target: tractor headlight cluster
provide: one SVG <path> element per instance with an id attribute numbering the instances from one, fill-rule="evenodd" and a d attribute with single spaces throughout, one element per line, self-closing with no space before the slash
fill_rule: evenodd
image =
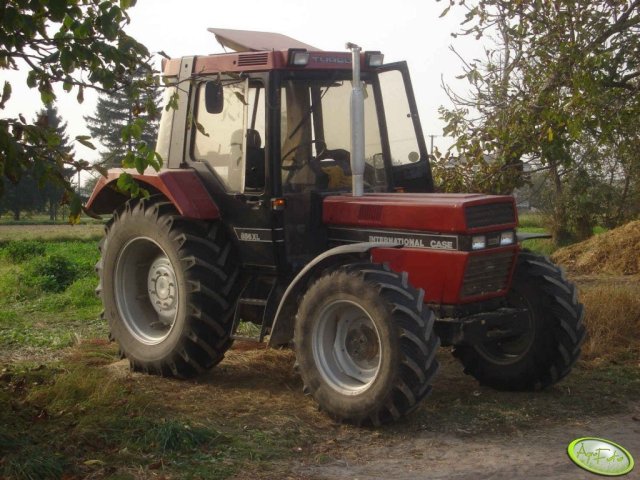
<path id="1" fill-rule="evenodd" d="M 504 232 L 501 234 L 500 241 L 500 245 L 503 246 L 510 245 L 514 243 L 514 232 L 512 231 L 507 231 L 509 232 Z"/>
<path id="2" fill-rule="evenodd" d="M 378 67 L 383 65 L 384 56 L 381 52 L 377 51 L 366 51 L 365 54 L 365 65 L 368 67 Z"/>
<path id="3" fill-rule="evenodd" d="M 491 233 L 484 235 L 476 235 L 471 238 L 471 250 L 479 250 L 487 248 L 493 248 L 501 246 L 506 246 L 514 244 L 515 240 L 515 235 L 513 231 L 507 231 L 499 233 Z"/>
<path id="4" fill-rule="evenodd" d="M 310 56 L 309 52 L 305 49 L 290 48 L 288 51 L 288 66 L 305 66 L 308 64 Z"/>
<path id="5" fill-rule="evenodd" d="M 486 236 L 482 235 L 472 236 L 472 249 L 475 250 L 484 249 L 486 246 Z"/>

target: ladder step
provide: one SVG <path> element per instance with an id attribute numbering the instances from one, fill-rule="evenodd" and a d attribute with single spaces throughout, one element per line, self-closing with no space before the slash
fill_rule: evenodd
<path id="1" fill-rule="evenodd" d="M 240 298 L 238 301 L 239 304 L 257 306 L 266 306 L 267 304 L 267 300 L 265 299 L 253 298 Z"/>

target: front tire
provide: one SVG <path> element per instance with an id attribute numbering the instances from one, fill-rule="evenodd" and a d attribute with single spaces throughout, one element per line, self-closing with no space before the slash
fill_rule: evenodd
<path id="1" fill-rule="evenodd" d="M 335 419 L 358 424 L 369 423 L 377 425 L 397 419 L 413 410 L 431 390 L 431 383 L 439 365 L 435 357 L 440 341 L 433 331 L 434 314 L 423 302 L 423 292 L 410 286 L 407 281 L 407 275 L 392 272 L 385 266 L 374 264 L 356 264 L 345 266 L 322 276 L 309 288 L 301 303 L 296 319 L 294 339 L 297 363 L 305 386 L 305 392 L 312 395 L 322 409 Z"/>
<path id="2" fill-rule="evenodd" d="M 238 268 L 231 253 L 231 245 L 227 240 L 221 225 L 190 221 L 180 216 L 171 203 L 160 198 L 130 200 L 114 216 L 106 228 L 106 234 L 100 245 L 101 257 L 96 267 L 100 280 L 98 291 L 104 306 L 104 314 L 109 324 L 112 339 L 118 343 L 122 354 L 128 358 L 133 369 L 166 376 L 191 377 L 212 367 L 220 361 L 232 342 L 230 338 L 233 309 L 238 292 Z"/>
<path id="3" fill-rule="evenodd" d="M 567 375 L 580 355 L 580 348 L 586 334 L 583 322 L 583 305 L 577 301 L 576 287 L 566 279 L 564 271 L 546 258 L 527 251 L 519 253 L 511 289 L 507 297 L 508 306 L 527 309 L 521 320 L 529 323 L 525 333 L 515 338 L 497 341 L 488 340 L 478 345 L 459 345 L 454 347 L 454 354 L 462 363 L 466 373 L 475 377 L 482 384 L 501 390 L 517 391 L 538 390 L 554 384 Z"/>

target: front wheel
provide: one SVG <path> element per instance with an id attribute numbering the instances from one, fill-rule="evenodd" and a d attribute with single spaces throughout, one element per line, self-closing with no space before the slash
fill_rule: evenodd
<path id="1" fill-rule="evenodd" d="M 358 424 L 369 423 L 376 425 L 397 419 L 414 409 L 431 389 L 431 383 L 439 365 L 435 357 L 440 342 L 433 331 L 434 315 L 423 302 L 422 292 L 410 286 L 407 281 L 407 275 L 393 272 L 384 266 L 375 264 L 358 264 L 346 266 L 320 277 L 308 290 L 301 303 L 297 316 L 294 336 L 297 362 L 307 393 L 313 396 L 323 410 L 336 419 Z"/>
<path id="2" fill-rule="evenodd" d="M 522 333 L 511 338 L 488 339 L 476 345 L 459 345 L 454 348 L 454 354 L 462 363 L 466 373 L 472 375 L 483 384 L 497 389 L 516 391 L 541 389 L 556 383 L 569 373 L 580 354 L 580 348 L 585 336 L 583 321 L 583 306 L 578 302 L 575 286 L 566 279 L 563 271 L 546 258 L 527 251 L 519 253 L 511 289 L 507 297 L 508 306 L 523 310 L 519 320 L 525 323 Z"/>

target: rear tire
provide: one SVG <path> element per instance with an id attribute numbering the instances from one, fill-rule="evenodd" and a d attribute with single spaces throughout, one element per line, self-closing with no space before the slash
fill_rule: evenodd
<path id="1" fill-rule="evenodd" d="M 564 271 L 546 258 L 524 250 L 519 254 L 511 288 L 507 298 L 509 306 L 529 309 L 523 320 L 529 322 L 529 330 L 519 337 L 505 341 L 495 342 L 486 341 L 478 346 L 460 345 L 454 347 L 454 355 L 463 363 L 465 373 L 474 376 L 480 383 L 500 390 L 521 391 L 541 389 L 554 384 L 567 375 L 580 355 L 580 348 L 586 334 L 583 322 L 583 306 L 578 301 L 575 286 L 565 278 Z"/>
<path id="2" fill-rule="evenodd" d="M 101 257 L 96 267 L 100 280 L 97 291 L 104 305 L 104 314 L 110 326 L 110 337 L 118 343 L 123 356 L 128 358 L 133 369 L 166 376 L 190 377 L 211 368 L 221 360 L 232 342 L 230 338 L 233 309 L 238 292 L 238 269 L 221 224 L 190 221 L 180 216 L 171 203 L 159 198 L 131 200 L 116 213 L 106 228 L 106 234 L 100 245 Z"/>
<path id="3" fill-rule="evenodd" d="M 373 264 L 356 264 L 345 266 L 322 276 L 310 287 L 302 300 L 296 319 L 294 338 L 298 367 L 305 386 L 305 393 L 312 395 L 322 409 L 335 419 L 358 424 L 380 424 L 395 420 L 412 411 L 431 390 L 431 383 L 439 365 L 435 357 L 440 341 L 433 331 L 434 314 L 423 302 L 423 292 L 408 285 L 406 273 L 400 274 L 391 271 L 385 266 Z"/>

